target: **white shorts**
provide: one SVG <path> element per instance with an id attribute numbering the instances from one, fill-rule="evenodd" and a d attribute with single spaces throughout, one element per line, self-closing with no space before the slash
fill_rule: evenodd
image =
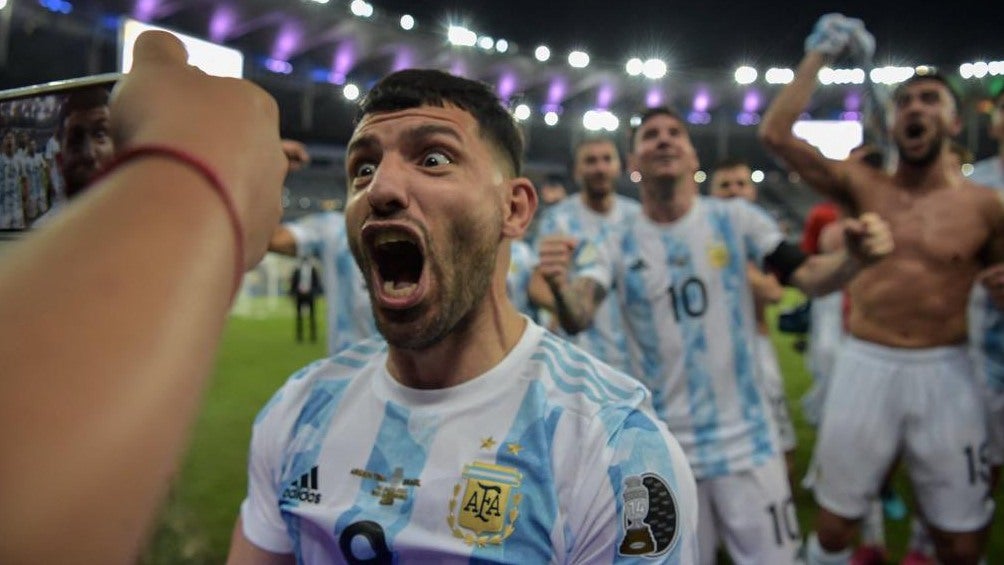
<path id="1" fill-rule="evenodd" d="M 797 445 L 795 431 L 788 407 L 782 376 L 775 349 L 769 337 L 765 335 L 758 335 L 756 341 L 756 350 L 758 369 L 758 375 L 767 400 L 770 406 L 773 418 L 777 427 L 781 447 L 784 452 L 792 451 Z"/>
<path id="2" fill-rule="evenodd" d="M 972 289 L 967 317 L 969 324 L 970 348 L 974 361 L 976 375 L 983 389 L 983 395 L 987 408 L 990 439 L 989 458 L 994 465 L 1001 465 L 1004 461 L 1004 314 L 994 306 L 982 285 L 976 284 Z"/>
<path id="3" fill-rule="evenodd" d="M 723 542 L 728 553 L 736 565 L 768 564 L 787 565 L 795 562 L 800 542 L 800 532 L 783 459 L 779 454 L 761 466 L 728 475 L 697 480 L 698 506 L 698 532 L 700 564 L 713 565 L 716 561 L 716 550 L 719 539 Z"/>
<path id="4" fill-rule="evenodd" d="M 887 471 L 900 454 L 912 481 L 915 495 L 923 515 L 935 528 L 951 532 L 970 532 L 984 527 L 993 515 L 994 504 L 988 493 L 987 434 L 984 408 L 973 376 L 970 359 L 964 346 L 944 347 L 915 350 L 890 348 L 847 337 L 838 354 L 813 459 L 814 491 L 818 505 L 845 518 L 861 518 L 877 494 Z"/>
<path id="5" fill-rule="evenodd" d="M 812 388 L 801 398 L 803 414 L 810 424 L 817 426 L 821 420 L 827 392 L 837 350 L 844 335 L 843 326 L 843 292 L 836 292 L 813 299 L 810 312 L 811 318 L 806 359 L 809 371 L 813 378 Z"/>

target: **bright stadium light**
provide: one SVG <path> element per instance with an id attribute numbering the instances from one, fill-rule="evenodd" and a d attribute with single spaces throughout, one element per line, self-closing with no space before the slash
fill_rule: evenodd
<path id="1" fill-rule="evenodd" d="M 869 78 L 872 83 L 879 84 L 891 85 L 900 83 L 910 78 L 916 73 L 914 67 L 886 66 L 872 69 L 869 73 Z"/>
<path id="2" fill-rule="evenodd" d="M 569 65 L 575 68 L 584 68 L 588 66 L 590 61 L 589 55 L 585 52 L 576 50 L 569 53 L 568 60 Z"/>
<path id="3" fill-rule="evenodd" d="M 559 120 L 559 116 L 556 112 L 552 111 L 547 111 L 544 116 L 544 121 L 546 125 L 551 126 L 555 126 Z"/>
<path id="4" fill-rule="evenodd" d="M 508 51 L 509 45 L 508 41 L 504 39 L 498 39 L 495 43 L 495 47 L 496 51 L 500 53 L 504 53 Z"/>
<path id="5" fill-rule="evenodd" d="M 695 182 L 699 184 L 704 182 L 707 178 L 706 172 L 702 170 L 699 170 L 695 172 L 693 177 Z"/>
<path id="6" fill-rule="evenodd" d="M 524 121 L 528 119 L 531 114 L 531 110 L 529 106 L 525 104 L 520 104 L 514 109 L 513 114 L 514 118 L 520 121 Z"/>
<path id="7" fill-rule="evenodd" d="M 412 30 L 415 26 L 415 21 L 414 17 L 408 14 L 406 14 L 400 17 L 400 27 L 405 30 Z"/>
<path id="8" fill-rule="evenodd" d="M 619 124 L 619 120 L 615 115 L 608 111 L 604 110 L 588 110 L 583 117 L 583 126 L 590 131 L 596 131 L 605 130 L 611 132 L 617 131 Z"/>
<path id="9" fill-rule="evenodd" d="M 477 41 L 477 37 L 476 33 L 462 26 L 452 25 L 448 27 L 447 36 L 448 42 L 453 45 L 470 47 L 476 45 Z"/>
<path id="10" fill-rule="evenodd" d="M 547 46 L 541 45 L 535 48 L 534 54 L 535 58 L 540 62 L 545 62 L 549 60 L 551 55 L 550 49 Z"/>
<path id="11" fill-rule="evenodd" d="M 344 97 L 348 100 L 353 101 L 359 98 L 360 90 L 358 86 L 352 83 L 347 83 L 343 88 L 342 92 Z"/>
<path id="12" fill-rule="evenodd" d="M 478 39 L 477 46 L 486 51 L 494 49 L 495 43 L 493 38 L 489 36 L 482 36 Z"/>
<path id="13" fill-rule="evenodd" d="M 667 67 L 666 63 L 659 59 L 653 58 L 645 61 L 643 65 L 643 74 L 648 78 L 654 80 L 662 78 L 667 74 Z"/>
<path id="14" fill-rule="evenodd" d="M 772 67 L 767 70 L 765 74 L 765 79 L 768 84 L 782 85 L 790 83 L 794 77 L 794 71 L 789 68 L 776 68 Z"/>
<path id="15" fill-rule="evenodd" d="M 765 177 L 763 170 L 754 170 L 751 174 L 751 180 L 755 183 L 762 183 Z"/>
<path id="16" fill-rule="evenodd" d="M 355 15 L 359 17 L 368 18 L 373 15 L 373 6 L 364 0 L 353 0 L 350 5 L 350 11 Z"/>
<path id="17" fill-rule="evenodd" d="M 741 85 L 745 85 L 753 83 L 756 79 L 758 75 L 757 71 L 755 68 L 748 66 L 742 66 L 737 68 L 734 74 L 734 78 L 737 83 Z"/>
<path id="18" fill-rule="evenodd" d="M 631 76 L 636 76 L 641 75 L 644 70 L 644 65 L 643 61 L 639 58 L 632 58 L 627 61 L 625 68 L 626 72 Z"/>

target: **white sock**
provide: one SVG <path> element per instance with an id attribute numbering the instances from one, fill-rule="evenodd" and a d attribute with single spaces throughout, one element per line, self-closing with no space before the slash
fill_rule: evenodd
<path id="1" fill-rule="evenodd" d="M 849 548 L 836 552 L 826 552 L 819 543 L 816 533 L 812 532 L 809 536 L 807 545 L 806 560 L 806 565 L 848 565 L 850 561 L 853 551 Z"/>

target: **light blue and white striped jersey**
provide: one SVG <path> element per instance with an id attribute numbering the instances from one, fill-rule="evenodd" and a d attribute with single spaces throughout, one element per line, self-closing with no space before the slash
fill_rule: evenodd
<path id="1" fill-rule="evenodd" d="M 999 464 L 1004 463 L 1004 315 L 992 302 L 983 286 L 977 282 L 971 292 L 967 316 L 971 350 L 976 374 L 987 391 L 987 398 L 990 415 L 991 451 L 990 455 L 992 463 Z M 1004 192 L 1004 162 L 998 155 L 974 163 L 974 170 L 968 180 Z"/>
<path id="2" fill-rule="evenodd" d="M 640 202 L 624 196 L 615 195 L 615 204 L 607 215 L 599 214 L 587 206 L 579 195 L 573 195 L 556 204 L 547 210 L 541 220 L 536 238 L 546 235 L 560 234 L 578 238 L 582 245 L 591 242 L 612 226 L 625 222 L 640 214 Z M 590 327 L 574 336 L 568 336 L 559 329 L 558 333 L 605 362 L 622 371 L 629 372 L 631 367 L 627 353 L 627 342 L 623 319 L 616 301 L 605 301 L 596 312 Z"/>
<path id="3" fill-rule="evenodd" d="M 347 236 L 344 215 L 337 211 L 309 215 L 286 225 L 296 241 L 298 253 L 316 254 L 322 262 L 322 282 L 327 304 L 328 332 L 328 350 L 330 354 L 336 353 L 355 343 L 374 336 L 377 332 L 366 283 L 351 253 Z"/>
<path id="4" fill-rule="evenodd" d="M 10 156 L 0 153 L 0 229 L 17 229 L 25 227 L 25 211 L 23 207 L 22 192 L 25 175 L 22 161 L 17 154 Z"/>
<path id="5" fill-rule="evenodd" d="M 767 403 L 758 384 L 754 345 L 756 333 L 754 306 L 745 271 L 748 260 L 758 264 L 782 242 L 783 236 L 774 220 L 761 209 L 739 199 L 723 200 L 698 197 L 687 215 L 670 224 L 656 224 L 643 215 L 622 226 L 597 243 L 592 252 L 580 254 L 580 274 L 595 279 L 611 294 L 604 301 L 618 301 L 627 321 L 632 370 L 653 391 L 654 407 L 683 446 L 698 479 L 720 476 L 758 466 L 776 454 L 776 432 L 771 425 Z"/>
<path id="6" fill-rule="evenodd" d="M 510 264 L 506 280 L 507 295 L 519 311 L 531 318 L 532 320 L 537 321 L 537 313 L 529 298 L 529 286 L 532 275 L 539 262 L 538 256 L 531 245 L 522 240 L 512 240 L 511 246 Z"/>
<path id="7" fill-rule="evenodd" d="M 338 563 L 370 557 L 381 563 L 696 563 L 696 488 L 683 451 L 651 410 L 648 392 L 636 382 L 529 321 L 520 341 L 498 365 L 471 381 L 444 390 L 404 388 L 387 371 L 387 343 L 371 339 L 295 373 L 262 410 L 254 423 L 249 462 L 249 492 L 240 509 L 245 536 L 254 544 L 271 552 L 296 554 L 298 563 Z"/>

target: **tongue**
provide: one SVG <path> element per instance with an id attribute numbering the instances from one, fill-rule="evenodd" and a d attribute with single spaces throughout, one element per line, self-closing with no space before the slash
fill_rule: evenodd
<path id="1" fill-rule="evenodd" d="M 383 288 L 384 292 L 391 296 L 398 297 L 402 297 L 407 296 L 413 292 L 417 288 L 417 284 L 415 283 L 400 281 L 384 281 Z"/>

